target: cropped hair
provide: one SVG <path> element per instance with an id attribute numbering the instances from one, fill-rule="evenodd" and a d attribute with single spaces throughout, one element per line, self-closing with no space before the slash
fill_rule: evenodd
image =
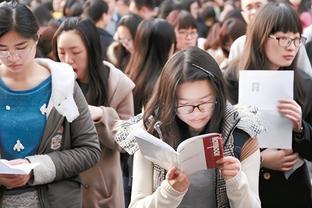
<path id="1" fill-rule="evenodd" d="M 30 38 L 34 40 L 38 40 L 38 35 L 37 33 L 39 29 L 39 26 L 37 21 L 34 15 L 28 7 L 22 4 L 16 3 L 15 1 L 13 2 L 2 2 L 0 5 L 0 37 L 11 31 L 15 31 L 16 32 L 20 35 L 25 38 Z"/>
<path id="2" fill-rule="evenodd" d="M 193 16 L 192 17 L 191 13 L 185 10 L 176 9 L 176 10 L 171 11 L 167 17 L 167 21 L 174 26 L 174 28 L 180 29 L 184 29 L 193 28 L 198 30 L 198 27 L 197 22 Z"/>
<path id="3" fill-rule="evenodd" d="M 103 14 L 107 14 L 108 12 L 108 5 L 105 1 L 101 0 L 87 0 L 84 4 L 84 15 L 88 17 L 94 21 L 94 22 L 98 22 L 102 17 Z"/>
<path id="4" fill-rule="evenodd" d="M 156 1 L 154 0 L 131 0 L 134 1 L 136 7 L 139 11 L 142 7 L 146 7 L 150 9 L 154 9 L 156 6 Z"/>

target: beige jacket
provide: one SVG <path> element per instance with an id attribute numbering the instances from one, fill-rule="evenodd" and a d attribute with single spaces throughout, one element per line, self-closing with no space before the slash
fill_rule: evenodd
<path id="1" fill-rule="evenodd" d="M 134 115 L 134 111 L 132 90 L 135 85 L 130 79 L 119 70 L 109 63 L 103 62 L 110 67 L 109 84 L 109 103 L 110 107 L 101 107 L 103 110 L 103 115 L 100 121 L 96 122 L 96 127 L 99 138 L 102 151 L 101 157 L 98 163 L 92 168 L 80 174 L 83 185 L 83 203 L 85 208 L 97 208 L 101 207 L 110 208 L 121 208 L 125 207 L 124 202 L 124 198 L 122 176 L 120 161 L 120 147 L 114 140 L 112 134 L 112 127 L 117 119 L 126 119 Z"/>

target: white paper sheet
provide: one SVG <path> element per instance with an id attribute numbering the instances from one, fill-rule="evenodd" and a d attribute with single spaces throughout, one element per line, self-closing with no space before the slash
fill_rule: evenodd
<path id="1" fill-rule="evenodd" d="M 16 165 L 12 165 L 8 164 L 8 161 L 3 159 L 0 159 L 0 174 L 26 174 L 31 173 L 29 172 L 39 164 L 37 163 L 33 163 L 29 164 L 25 163 Z"/>
<path id="2" fill-rule="evenodd" d="M 239 105 L 252 105 L 256 106 L 260 109 L 261 115 L 265 129 L 258 137 L 260 145 L 260 147 L 267 148 L 271 148 L 292 149 L 292 124 L 290 120 L 283 117 L 277 110 L 278 99 L 293 99 L 293 85 L 294 75 L 293 71 L 281 71 L 259 70 L 240 70 L 239 87 Z"/>

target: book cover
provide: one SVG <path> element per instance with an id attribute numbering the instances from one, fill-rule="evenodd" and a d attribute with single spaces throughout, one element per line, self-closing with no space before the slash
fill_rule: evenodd
<path id="1" fill-rule="evenodd" d="M 190 175 L 200 170 L 216 167 L 216 161 L 223 157 L 223 149 L 222 138 L 221 134 L 217 133 L 212 133 L 200 135 L 187 139 L 179 144 L 176 151 L 169 145 L 158 138 L 141 129 L 133 131 L 132 133 L 135 137 L 141 151 L 144 157 L 154 163 L 167 170 L 173 167 L 177 167 L 185 172 Z"/>

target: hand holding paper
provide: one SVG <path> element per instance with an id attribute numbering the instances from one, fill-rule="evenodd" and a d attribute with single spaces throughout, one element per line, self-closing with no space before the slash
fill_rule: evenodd
<path id="1" fill-rule="evenodd" d="M 9 189 L 14 188 L 21 187 L 27 184 L 27 183 L 30 179 L 32 175 L 30 172 L 34 167 L 38 165 L 37 163 L 35 164 L 30 164 L 27 160 L 23 159 L 17 159 L 9 161 L 2 159 L 0 159 L 0 184 L 4 186 Z"/>
<path id="2" fill-rule="evenodd" d="M 293 100 L 293 87 L 294 73 L 293 71 L 255 70 L 240 70 L 239 87 L 239 104 L 249 106 L 247 105 L 257 106 L 261 111 L 261 117 L 263 120 L 265 130 L 258 135 L 260 147 L 269 148 L 292 149 L 292 123 L 289 117 L 285 116 L 285 112 L 278 112 L 277 107 L 280 100 Z"/>
<path id="3" fill-rule="evenodd" d="M 25 163 L 17 162 L 17 160 L 15 160 L 15 162 L 10 161 L 2 159 L 0 159 L 0 174 L 23 174 L 29 174 L 31 170 L 37 166 L 39 164 L 37 163 L 29 163 L 26 161 Z M 18 161 L 20 161 L 19 159 Z"/>

